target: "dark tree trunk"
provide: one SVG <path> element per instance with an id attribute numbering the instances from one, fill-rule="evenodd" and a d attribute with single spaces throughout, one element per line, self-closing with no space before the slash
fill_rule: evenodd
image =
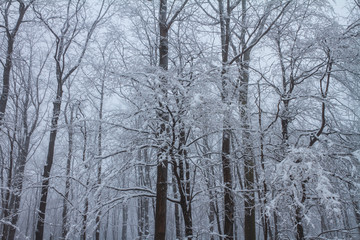
<path id="1" fill-rule="evenodd" d="M 156 194 L 156 203 L 155 224 L 155 228 L 154 239 L 159 240 L 165 240 L 166 236 L 167 212 L 167 199 L 168 159 L 167 161 L 168 156 L 166 142 L 164 138 L 166 138 L 167 130 L 166 122 L 168 121 L 168 116 L 163 112 L 159 112 L 158 117 L 161 122 L 159 132 L 159 137 L 163 139 L 161 139 L 162 145 L 159 150 L 158 157 L 157 173 Z M 160 0 L 159 19 L 160 38 L 159 53 L 159 59 L 160 57 L 159 65 L 165 72 L 168 68 L 168 27 L 166 23 L 167 13 L 167 0 Z M 162 91 L 166 96 L 166 87 L 167 81 L 165 77 L 161 77 L 161 87 Z M 163 103 L 159 103 L 161 108 L 164 108 Z"/>
<path id="2" fill-rule="evenodd" d="M 228 1 L 224 5 L 223 1 L 219 1 L 220 24 L 221 32 L 222 58 L 222 66 L 223 64 L 221 75 L 222 89 L 221 98 L 222 96 L 222 101 L 226 107 L 224 111 L 223 122 L 222 145 L 222 150 L 221 154 L 222 162 L 223 179 L 224 185 L 224 208 L 225 212 L 224 221 L 224 231 L 225 239 L 233 239 L 234 229 L 234 204 L 235 206 L 232 190 L 233 187 L 231 166 L 230 151 L 231 141 L 230 143 L 231 135 L 231 126 L 230 121 L 231 115 L 230 111 L 229 88 L 229 80 L 227 76 L 228 70 L 228 61 L 230 38 L 230 17 L 231 11 L 230 6 L 230 2 Z"/>
<path id="3" fill-rule="evenodd" d="M 2 125 L 5 114 L 8 98 L 10 87 L 10 75 L 12 64 L 12 55 L 13 49 L 14 39 L 9 35 L 7 51 L 7 55 L 3 72 L 3 86 L 0 101 L 0 126 Z"/>
<path id="4" fill-rule="evenodd" d="M 255 180 L 254 175 L 255 163 L 252 146 L 250 128 L 248 116 L 248 95 L 249 73 L 250 50 L 246 50 L 244 54 L 241 65 L 242 68 L 241 73 L 242 71 L 240 90 L 240 94 L 241 116 L 243 127 L 243 131 L 242 140 L 244 148 L 244 171 L 245 177 L 244 186 L 246 191 L 245 194 L 244 204 L 245 208 L 245 220 L 244 235 L 245 239 L 250 240 L 256 240 L 255 201 L 255 195 L 254 188 Z"/>
<path id="5" fill-rule="evenodd" d="M 40 199 L 40 203 L 37 216 L 38 216 L 36 228 L 36 240 L 43 240 L 44 227 L 46 211 L 47 199 L 49 187 L 49 183 L 50 179 L 49 178 L 54 158 L 55 144 L 57 132 L 58 123 L 61 107 L 62 96 L 63 92 L 62 87 L 62 81 L 58 80 L 57 92 L 56 99 L 53 103 L 53 113 L 51 121 L 51 127 L 49 143 L 48 148 L 48 152 L 46 162 L 43 171 L 42 176 L 43 182 L 42 180 L 42 185 Z"/>
<path id="6" fill-rule="evenodd" d="M 155 235 L 154 239 L 158 240 L 165 240 L 166 232 L 166 224 L 167 218 L 166 220 L 167 198 L 167 160 L 161 160 L 157 167 L 157 182 L 156 186 L 157 190 L 156 204 L 155 225 Z M 160 155 L 159 158 L 161 159 Z"/>

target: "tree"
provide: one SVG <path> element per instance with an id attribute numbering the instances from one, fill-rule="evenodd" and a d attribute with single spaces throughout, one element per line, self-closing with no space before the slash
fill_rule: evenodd
<path id="1" fill-rule="evenodd" d="M 1 28 L 4 28 L 5 32 L 6 41 L 7 49 L 6 47 L 5 62 L 1 61 L 3 68 L 3 74 L 2 91 L 0 99 L 0 127 L 3 123 L 3 120 L 5 116 L 6 107 L 10 90 L 10 75 L 12 67 L 14 46 L 15 44 L 15 40 L 26 13 L 28 9 L 35 0 L 30 0 L 32 1 L 26 2 L 21 0 L 17 1 L 18 5 L 18 13 L 15 18 L 15 23 L 12 22 L 13 18 L 11 15 L 12 10 L 14 6 L 14 1 L 6 1 L 3 3 L 1 3 L 1 8 L 0 10 L 4 19 L 4 25 L 0 25 Z M 14 26 L 10 25 L 14 24 Z"/>
<path id="2" fill-rule="evenodd" d="M 25 169 L 28 158 L 32 153 L 31 149 L 36 143 L 32 142 L 33 135 L 36 135 L 36 131 L 42 119 L 41 106 L 45 99 L 46 90 L 42 91 L 43 85 L 40 80 L 44 77 L 45 68 L 50 51 L 44 53 L 43 60 L 34 54 L 38 44 L 41 45 L 41 41 L 34 41 L 34 34 L 29 38 L 29 32 L 25 32 L 28 38 L 22 40 L 22 47 L 15 52 L 20 57 L 12 63 L 14 71 L 12 78 L 13 82 L 14 94 L 9 98 L 14 101 L 15 111 L 15 127 L 11 130 L 9 123 L 3 126 L 8 128 L 8 132 L 10 139 L 10 144 L 13 154 L 10 155 L 7 188 L 4 205 L 4 220 L 8 222 L 3 229 L 2 239 L 14 239 L 16 232 L 16 225 L 18 221 L 20 213 L 20 204 L 23 192 L 23 188 Z M 9 135 L 12 131 L 12 136 Z"/>
<path id="3" fill-rule="evenodd" d="M 156 194 L 156 203 L 155 226 L 155 230 L 154 239 L 158 239 L 160 240 L 165 239 L 166 233 L 167 196 L 168 164 L 168 147 L 166 141 L 166 136 L 169 130 L 167 125 L 169 120 L 166 107 L 166 102 L 159 102 L 160 111 L 158 112 L 158 116 L 161 123 L 159 127 L 160 147 L 158 155 L 157 175 Z M 168 42 L 168 33 L 171 26 L 174 22 L 179 14 L 188 2 L 188 0 L 185 0 L 171 18 L 167 21 L 168 17 L 167 8 L 167 0 L 161 0 L 159 7 L 159 32 L 160 36 L 159 51 L 159 67 L 166 72 L 168 69 L 168 60 L 169 58 L 168 53 L 169 49 Z M 167 85 L 167 80 L 165 76 L 162 76 L 160 80 L 160 88 L 165 100 L 166 99 Z"/>
<path id="4" fill-rule="evenodd" d="M 97 16 L 90 26 L 86 33 L 85 39 L 83 39 L 83 45 L 81 45 L 79 50 L 80 52 L 75 63 L 72 66 L 67 63 L 70 48 L 74 46 L 77 39 L 83 31 L 83 28 L 77 25 L 85 23 L 80 22 L 79 14 L 85 9 L 85 2 L 79 0 L 75 5 L 72 1 L 67 1 L 65 12 L 65 17 L 59 30 L 55 28 L 58 26 L 52 26 L 53 22 L 51 18 L 47 19 L 38 9 L 39 5 L 34 7 L 36 14 L 50 32 L 55 39 L 55 52 L 54 56 L 56 71 L 56 80 L 57 84 L 56 95 L 53 105 L 53 109 L 51 121 L 51 126 L 47 157 L 42 176 L 42 185 L 41 196 L 38 213 L 36 236 L 37 240 L 43 239 L 44 227 L 48 192 L 49 188 L 50 174 L 54 159 L 55 144 L 57 132 L 58 123 L 60 115 L 63 92 L 63 85 L 78 68 L 80 65 L 87 49 L 89 42 L 94 31 L 109 9 L 110 5 L 106 6 L 103 0 L 101 4 Z"/>

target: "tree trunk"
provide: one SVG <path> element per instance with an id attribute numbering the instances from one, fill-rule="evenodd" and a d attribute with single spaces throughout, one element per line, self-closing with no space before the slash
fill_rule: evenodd
<path id="1" fill-rule="evenodd" d="M 255 198 L 254 186 L 255 182 L 254 173 L 255 166 L 255 162 L 254 158 L 251 133 L 248 116 L 248 95 L 249 73 L 250 50 L 246 50 L 242 62 L 242 71 L 240 90 L 240 94 L 239 98 L 241 106 L 241 118 L 243 126 L 243 130 L 242 141 L 244 148 L 244 174 L 245 178 L 244 185 L 246 191 L 245 194 L 244 204 L 245 206 L 245 220 L 244 235 L 245 239 L 250 240 L 255 240 L 256 238 Z"/>
<path id="2" fill-rule="evenodd" d="M 41 194 L 40 203 L 37 216 L 38 218 L 36 228 L 36 240 L 43 240 L 44 227 L 46 212 L 47 199 L 49 187 L 49 183 L 50 179 L 49 178 L 54 159 L 55 143 L 57 132 L 58 123 L 61 107 L 62 96 L 63 92 L 62 87 L 62 79 L 58 80 L 56 100 L 53 103 L 53 113 L 51 121 L 51 126 L 50 137 L 49 141 L 47 158 L 46 162 L 44 166 L 42 177 L 43 181 L 42 182 Z"/>
<path id="3" fill-rule="evenodd" d="M 233 187 L 231 166 L 230 151 L 231 141 L 230 143 L 231 135 L 231 126 L 230 122 L 231 116 L 229 93 L 229 80 L 227 76 L 228 72 L 228 61 L 230 38 L 230 16 L 231 12 L 230 7 L 230 3 L 228 0 L 226 4 L 226 10 L 223 1 L 218 1 L 219 5 L 220 22 L 221 34 L 222 56 L 222 70 L 221 74 L 222 90 L 221 95 L 222 101 L 225 106 L 223 117 L 222 149 L 221 153 L 222 165 L 224 188 L 224 208 L 225 212 L 224 221 L 224 231 L 225 239 L 233 239 L 234 211 L 234 204 L 235 206 L 232 190 Z"/>
<path id="4" fill-rule="evenodd" d="M 166 140 L 163 138 L 166 138 L 167 130 L 166 122 L 168 121 L 168 116 L 163 112 L 159 112 L 158 117 L 161 122 L 159 132 L 159 137 L 164 139 L 161 139 L 162 144 L 159 150 L 158 156 L 157 171 L 156 198 L 155 228 L 154 239 L 159 240 L 165 240 L 166 235 L 167 213 L 167 185 L 168 165 L 167 154 L 168 148 L 166 145 Z M 167 0 L 160 0 L 159 19 L 160 38 L 159 53 L 159 59 L 160 57 L 159 65 L 165 72 L 168 68 L 168 27 L 166 23 L 167 13 Z M 162 93 L 166 96 L 166 87 L 167 81 L 165 77 L 161 77 L 161 85 Z M 159 103 L 160 108 L 164 108 L 163 103 Z"/>
<path id="5" fill-rule="evenodd" d="M 247 14 L 246 15 L 247 7 L 247 0 L 242 0 L 242 22 L 244 25 L 242 29 L 241 36 L 242 36 L 241 43 L 242 50 L 245 51 L 240 62 L 240 87 L 239 92 L 240 114 L 243 130 L 242 139 L 242 143 L 244 147 L 244 177 L 245 175 L 244 184 L 245 191 L 244 202 L 245 211 L 244 228 L 244 238 L 248 240 L 256 240 L 255 196 L 254 187 L 255 181 L 254 174 L 255 162 L 251 137 L 249 120 L 248 115 L 248 103 L 249 71 L 249 67 L 251 48 L 248 48 L 245 41 Z"/>
<path id="6" fill-rule="evenodd" d="M 12 56 L 14 41 L 14 40 L 9 33 L 8 36 L 8 43 L 6 59 L 3 72 L 3 86 L 1 95 L 0 100 L 0 126 L 2 125 L 5 114 L 8 98 L 10 87 L 10 74 L 12 66 Z"/>

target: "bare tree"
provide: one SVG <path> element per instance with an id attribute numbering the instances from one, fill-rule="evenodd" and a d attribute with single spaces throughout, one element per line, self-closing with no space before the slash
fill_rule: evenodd
<path id="1" fill-rule="evenodd" d="M 39 206 L 36 233 L 36 239 L 39 240 L 43 239 L 44 227 L 46 212 L 47 199 L 49 188 L 50 174 L 54 159 L 55 144 L 57 132 L 58 123 L 60 115 L 63 92 L 63 85 L 78 68 L 80 65 L 87 49 L 91 38 L 97 26 L 108 11 L 111 5 L 106 5 L 104 0 L 101 3 L 100 8 L 95 19 L 87 30 L 86 28 L 85 36 L 79 50 L 79 54 L 76 61 L 72 66 L 68 62 L 68 56 L 77 39 L 84 31 L 84 23 L 79 15 L 86 7 L 85 5 L 86 1 L 79 0 L 75 2 L 69 0 L 66 5 L 65 14 L 61 27 L 57 29 L 52 24 L 52 19 L 46 19 L 41 11 L 35 6 L 34 10 L 39 18 L 47 28 L 55 39 L 55 52 L 54 56 L 56 71 L 56 80 L 57 84 L 56 95 L 53 105 L 53 111 L 51 121 L 51 126 L 47 157 L 42 176 L 42 184 L 41 197 Z"/>
<path id="2" fill-rule="evenodd" d="M 165 139 L 164 138 L 160 144 L 160 149 L 158 156 L 156 195 L 155 230 L 154 239 L 164 240 L 166 236 L 166 226 L 167 202 L 168 160 L 168 147 Z M 168 64 L 169 58 L 168 53 L 169 49 L 168 42 L 168 34 L 171 26 L 174 22 L 179 14 L 188 2 L 188 0 L 185 0 L 178 9 L 168 21 L 169 17 L 167 11 L 168 3 L 167 5 L 167 0 L 161 0 L 159 7 L 159 30 L 160 34 L 159 53 L 159 67 L 166 71 L 168 70 Z M 160 123 L 159 133 L 160 139 L 166 137 L 168 131 L 167 126 L 169 119 L 166 108 L 166 103 L 162 102 L 159 102 L 160 111 L 158 112 Z M 160 88 L 166 100 L 166 93 L 167 79 L 163 76 L 161 79 L 161 84 Z"/>
<path id="3" fill-rule="evenodd" d="M 4 28 L 5 32 L 7 48 L 6 46 L 5 62 L 1 61 L 3 68 L 3 75 L 2 90 L 0 100 L 0 126 L 2 125 L 6 109 L 9 94 L 10 90 L 10 75 L 12 67 L 14 46 L 16 37 L 23 21 L 25 15 L 28 9 L 35 0 L 28 1 L 28 2 L 20 0 L 16 1 L 11 0 L 1 3 L 0 10 L 3 17 L 4 23 L 0 25 L 0 28 Z M 15 2 L 19 3 L 18 4 L 18 13 L 15 17 L 15 22 L 13 23 L 13 19 L 12 12 Z M 14 24 L 14 26 L 10 25 Z"/>
<path id="4" fill-rule="evenodd" d="M 35 145 L 31 141 L 34 134 L 41 120 L 41 114 L 40 109 L 44 99 L 41 82 L 42 74 L 50 52 L 46 53 L 44 59 L 38 63 L 35 54 L 36 44 L 32 36 L 22 43 L 24 46 L 18 54 L 24 58 L 14 62 L 14 66 L 15 70 L 13 75 L 14 83 L 14 91 L 15 105 L 16 109 L 15 114 L 18 113 L 21 120 L 18 124 L 17 120 L 15 123 L 19 125 L 21 131 L 17 131 L 15 126 L 13 139 L 17 144 L 18 153 L 15 162 L 12 155 L 10 157 L 8 179 L 8 191 L 6 195 L 4 217 L 10 223 L 4 225 L 2 239 L 15 239 L 16 227 L 19 217 L 20 205 L 22 194 L 24 180 L 25 168 L 30 153 L 30 149 Z M 29 50 L 29 53 L 23 53 L 21 52 Z"/>

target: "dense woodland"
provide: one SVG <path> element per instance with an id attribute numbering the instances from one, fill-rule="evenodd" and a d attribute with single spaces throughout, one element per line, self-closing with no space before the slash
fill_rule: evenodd
<path id="1" fill-rule="evenodd" d="M 230 239 L 260 240 L 305 239 L 360 239 L 360 0 L 57 0 L 1 0 L 0 5 L 0 70 L 1 74 L 0 125 L 0 235 L 2 240 L 25 239 L 107 239 L 202 239 L 207 240 Z"/>

